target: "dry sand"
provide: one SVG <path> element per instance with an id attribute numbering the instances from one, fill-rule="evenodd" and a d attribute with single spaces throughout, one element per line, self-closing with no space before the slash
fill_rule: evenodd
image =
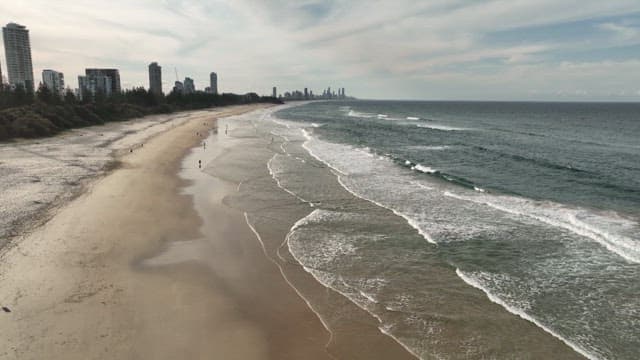
<path id="1" fill-rule="evenodd" d="M 226 276 L 219 276 L 208 267 L 193 261 L 158 267 L 142 266 L 143 260 L 157 254 L 171 242 L 198 239 L 201 221 L 189 196 L 180 194 L 180 189 L 186 184 L 177 177 L 181 158 L 202 139 L 194 135 L 216 126 L 214 118 L 252 110 L 252 105 L 226 109 L 214 115 L 202 115 L 157 136 L 132 153 L 121 157 L 122 167 L 91 185 L 85 194 L 63 207 L 50 221 L 25 238 L 17 240 L 0 258 L 0 305 L 9 308 L 11 312 L 0 312 L 0 359 L 15 359 L 301 359 L 330 358 L 325 348 L 329 335 L 315 315 L 284 281 L 275 267 L 262 255 L 261 250 L 240 214 L 221 206 L 215 209 L 218 220 L 214 226 L 223 241 L 217 249 L 219 260 L 226 259 L 227 269 L 242 285 L 229 288 Z M 221 199 L 230 190 L 228 186 L 219 186 L 215 197 Z"/>

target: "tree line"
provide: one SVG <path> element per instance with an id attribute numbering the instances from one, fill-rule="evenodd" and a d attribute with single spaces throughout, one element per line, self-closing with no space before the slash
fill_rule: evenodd
<path id="1" fill-rule="evenodd" d="M 261 97 L 254 93 L 242 95 L 229 93 L 215 94 L 200 92 L 185 94 L 173 91 L 167 95 L 155 94 L 141 87 L 127 90 L 107 96 L 99 92 L 93 96 L 89 96 L 79 100 L 72 91 L 67 89 L 63 95 L 52 92 L 48 87 L 41 85 L 33 95 L 20 86 L 13 89 L 6 87 L 0 89 L 0 142 L 15 138 L 32 138 L 50 136 L 68 129 L 102 124 L 113 121 L 122 121 L 153 114 L 167 114 L 178 111 L 201 109 L 212 107 L 253 103 L 282 103 L 278 99 L 271 97 Z"/>

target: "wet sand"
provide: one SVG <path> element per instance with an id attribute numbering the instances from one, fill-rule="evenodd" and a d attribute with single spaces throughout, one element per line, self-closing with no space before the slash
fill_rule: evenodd
<path id="1" fill-rule="evenodd" d="M 133 152 L 120 156 L 122 166 L 89 186 L 85 193 L 58 210 L 48 222 L 23 238 L 14 240 L 0 258 L 0 304 L 12 311 L 0 313 L 3 334 L 0 338 L 0 359 L 319 359 L 346 358 L 377 342 L 390 350 L 382 354 L 398 354 L 399 358 L 410 357 L 401 347 L 371 326 L 354 326 L 365 330 L 359 338 L 364 340 L 343 351 L 331 343 L 331 336 L 315 313 L 282 276 L 280 270 L 264 253 L 242 212 L 225 205 L 224 198 L 237 191 L 237 184 L 214 177 L 209 177 L 206 191 L 206 206 L 199 206 L 187 189 L 198 181 L 186 181 L 177 176 L 183 165 L 192 166 L 184 158 L 217 123 L 215 118 L 243 113 L 256 107 L 246 106 L 225 109 L 215 114 L 195 114 L 188 121 L 155 137 Z M 319 285 L 308 279 L 314 291 L 324 291 Z M 272 242 L 281 234 L 274 230 Z M 215 153 L 215 142 L 207 146 Z"/>

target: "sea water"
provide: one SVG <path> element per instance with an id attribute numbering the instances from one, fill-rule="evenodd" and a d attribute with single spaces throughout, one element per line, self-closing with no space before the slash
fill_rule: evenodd
<path id="1" fill-rule="evenodd" d="M 588 358 L 636 359 L 640 348 L 640 104 L 354 101 L 313 103 L 287 108 L 260 121 L 281 144 L 276 154 L 268 161 L 269 171 L 280 187 L 312 207 L 312 212 L 296 223 L 285 240 L 290 252 L 318 281 L 343 294 L 378 319 L 382 330 L 422 358 L 521 357 L 529 351 L 518 344 L 518 330 L 488 307 L 473 305 L 476 291 L 508 314 L 514 314 Z M 320 167 L 332 172 L 334 185 L 312 174 Z"/>

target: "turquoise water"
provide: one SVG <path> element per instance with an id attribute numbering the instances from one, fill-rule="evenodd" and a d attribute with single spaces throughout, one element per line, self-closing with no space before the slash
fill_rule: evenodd
<path id="1" fill-rule="evenodd" d="M 466 301 L 467 290 L 437 282 L 439 271 L 446 269 L 470 289 L 479 289 L 493 302 L 527 320 L 588 358 L 635 359 L 640 348 L 640 121 L 639 104 L 598 104 L 361 101 L 312 103 L 279 111 L 272 134 L 284 138 L 283 153 L 270 160 L 270 171 L 284 189 L 313 205 L 315 210 L 292 229 L 288 241 L 291 253 L 321 282 L 341 292 L 380 319 L 382 329 L 422 357 L 451 356 L 456 346 L 471 357 L 481 357 L 485 347 L 499 348 L 487 334 L 493 321 L 477 315 Z M 343 194 L 344 190 L 376 207 L 392 210 L 413 232 L 403 231 L 387 216 L 359 207 L 355 210 Z M 301 166 L 326 166 L 333 172 L 341 190 L 317 183 Z M 464 343 L 439 347 L 450 328 L 461 334 Z M 522 350 L 491 353 L 499 357 L 518 356 Z M 508 338 L 511 328 L 494 331 Z"/>

